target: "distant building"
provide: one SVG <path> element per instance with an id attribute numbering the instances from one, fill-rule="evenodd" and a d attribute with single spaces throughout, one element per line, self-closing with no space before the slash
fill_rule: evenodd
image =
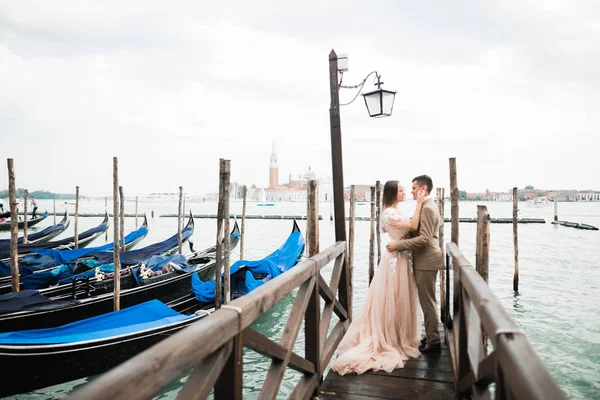
<path id="1" fill-rule="evenodd" d="M 316 174 L 309 165 L 307 170 L 303 174 L 299 174 L 295 180 L 290 172 L 287 184 L 279 184 L 279 172 L 278 159 L 275 147 L 275 142 L 273 141 L 269 164 L 269 187 L 262 189 L 258 197 L 259 201 L 273 202 L 284 201 L 307 201 L 307 193 L 308 181 L 316 179 L 318 182 L 318 195 L 319 201 L 331 201 L 333 193 L 333 187 L 332 178 L 328 176 L 317 178 Z"/>
<path id="2" fill-rule="evenodd" d="M 577 201 L 598 202 L 600 201 L 600 191 L 584 190 L 586 191 L 579 191 L 577 194 Z"/>
<path id="3" fill-rule="evenodd" d="M 359 201 L 370 201 L 371 197 L 370 191 L 371 185 L 354 185 L 355 187 L 356 200 Z M 350 201 L 350 188 L 349 186 L 344 189 L 344 196 L 346 201 Z"/>
<path id="4" fill-rule="evenodd" d="M 494 193 L 493 196 L 492 200 L 495 201 L 513 201 L 513 196 L 512 192 L 508 193 L 502 192 L 497 192 L 499 193 Z"/>

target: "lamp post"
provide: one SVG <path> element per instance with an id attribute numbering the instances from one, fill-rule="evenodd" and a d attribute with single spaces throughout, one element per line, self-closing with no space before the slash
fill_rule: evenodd
<path id="1" fill-rule="evenodd" d="M 361 92 L 368 78 L 374 74 L 376 78 L 376 90 L 363 94 L 364 101 L 370 116 L 377 118 L 391 116 L 396 92 L 382 89 L 381 75 L 376 71 L 370 72 L 358 86 L 342 86 L 338 79 L 338 75 L 347 69 L 347 57 L 340 57 L 332 50 L 329 57 L 330 99 L 331 99 L 329 112 L 330 116 L 331 143 L 332 159 L 333 194 L 335 229 L 335 241 L 346 241 L 345 214 L 345 204 L 343 178 L 343 169 L 340 114 L 340 106 L 352 103 Z M 340 88 L 358 89 L 358 93 L 353 100 L 346 104 L 340 104 L 339 94 Z M 342 65 L 339 69 L 338 59 Z"/>

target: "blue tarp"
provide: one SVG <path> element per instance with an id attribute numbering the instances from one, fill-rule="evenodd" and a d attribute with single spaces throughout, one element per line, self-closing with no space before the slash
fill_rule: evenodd
<path id="1" fill-rule="evenodd" d="M 35 241 L 57 231 L 61 231 L 65 229 L 64 224 L 59 224 L 53 225 L 46 228 L 41 231 L 34 233 L 28 235 L 28 241 L 30 242 Z M 10 250 L 10 239 L 2 239 L 0 242 L 0 250 Z M 21 244 L 23 241 L 23 237 L 18 237 L 18 244 Z"/>
<path id="2" fill-rule="evenodd" d="M 240 260 L 234 263 L 230 268 L 232 293 L 240 293 L 244 295 L 248 293 L 271 279 L 292 268 L 296 263 L 304 248 L 304 239 L 300 231 L 293 231 L 284 244 L 278 249 L 263 259 L 254 261 L 246 260 Z M 214 302 L 216 285 L 214 280 L 212 281 L 202 282 L 197 274 L 192 274 L 192 292 L 196 295 L 196 299 L 202 302 Z M 259 279 L 254 278 L 256 273 L 266 277 Z"/>
<path id="3" fill-rule="evenodd" d="M 120 258 L 121 264 L 122 266 L 133 265 L 140 263 L 148 259 L 154 255 L 163 253 L 177 246 L 178 242 L 177 233 L 165 241 L 153 244 L 141 249 L 128 251 L 121 253 Z M 113 261 L 113 252 L 94 252 L 87 255 L 93 257 L 102 263 L 109 263 Z M 182 241 L 185 241 L 193 234 L 194 230 L 193 225 L 192 227 L 188 227 L 182 230 Z"/>
<path id="4" fill-rule="evenodd" d="M 112 242 L 98 247 L 77 249 L 73 250 L 40 249 L 32 251 L 40 256 L 48 256 L 53 258 L 57 263 L 57 265 L 68 263 L 76 259 L 87 256 L 88 254 L 96 252 L 102 252 L 111 251 L 111 255 L 114 244 Z M 137 239 L 146 235 L 149 229 L 143 227 L 130 233 L 124 238 L 125 244 L 128 244 Z M 33 256 L 28 256 L 24 258 L 25 262 L 30 257 L 35 257 Z"/>
<path id="5" fill-rule="evenodd" d="M 153 300 L 118 311 L 109 313 L 64 325 L 60 327 L 2 333 L 0 333 L 0 344 L 9 345 L 37 345 L 67 343 L 71 343 L 108 338 L 120 335 L 138 332 L 193 318 L 193 316 L 183 315 L 173 310 L 158 300 Z"/>
<path id="6" fill-rule="evenodd" d="M 18 244 L 18 254 L 28 254 L 34 250 L 41 249 L 50 249 L 70 244 L 74 241 L 74 237 L 71 237 L 63 239 L 40 243 L 36 243 Z M 78 235 L 80 240 L 90 237 L 100 232 L 103 232 L 108 229 L 108 225 L 103 225 L 101 224 L 82 233 Z M 0 249 L 0 258 L 4 258 L 9 257 L 10 252 L 9 249 Z"/>

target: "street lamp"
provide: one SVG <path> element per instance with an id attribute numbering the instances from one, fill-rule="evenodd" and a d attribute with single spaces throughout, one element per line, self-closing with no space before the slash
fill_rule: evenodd
<path id="1" fill-rule="evenodd" d="M 378 118 L 391 116 L 396 92 L 382 89 L 381 74 L 376 71 L 369 73 L 360 84 L 351 86 L 342 85 L 344 71 L 348 71 L 347 56 L 337 55 L 333 49 L 329 55 L 330 99 L 330 118 L 333 186 L 335 233 L 336 241 L 346 241 L 345 212 L 345 204 L 343 180 L 343 171 L 340 114 L 340 106 L 348 105 L 355 101 L 358 95 L 362 93 L 363 88 L 369 77 L 375 75 L 374 85 L 378 86 L 376 90 L 362 94 L 370 117 Z M 339 96 L 340 89 L 357 89 L 357 93 L 351 101 L 340 105 Z M 341 76 L 340 82 L 337 77 Z"/>
<path id="2" fill-rule="evenodd" d="M 364 101 L 370 116 L 371 117 L 379 118 L 384 117 L 391 116 L 396 92 L 381 89 L 382 82 L 380 80 L 381 74 L 376 74 L 377 83 L 375 83 L 378 89 L 367 93 L 363 94 Z"/>

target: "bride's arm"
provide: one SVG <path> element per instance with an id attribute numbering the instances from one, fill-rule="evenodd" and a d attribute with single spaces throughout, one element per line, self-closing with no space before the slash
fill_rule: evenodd
<path id="1" fill-rule="evenodd" d="M 420 220 L 421 212 L 423 201 L 417 201 L 417 205 L 415 209 L 415 211 L 412 217 L 408 222 L 408 224 L 407 228 L 411 231 L 417 231 L 418 229 Z"/>

